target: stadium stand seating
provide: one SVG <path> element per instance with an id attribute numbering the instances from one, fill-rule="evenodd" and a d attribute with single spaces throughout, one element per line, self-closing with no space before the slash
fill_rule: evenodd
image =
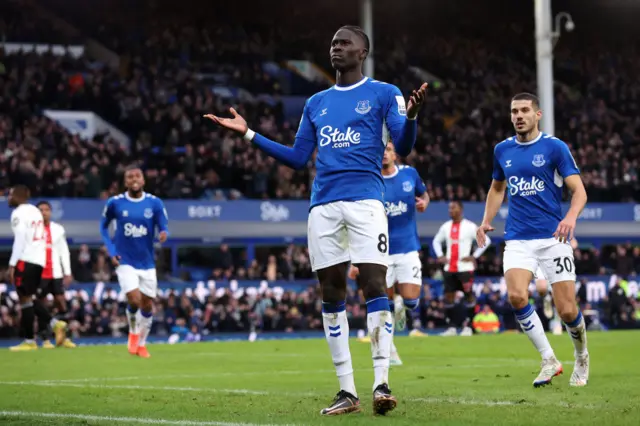
<path id="1" fill-rule="evenodd" d="M 286 115 L 281 95 L 305 96 L 325 86 L 311 84 L 288 87 L 265 70 L 264 63 L 302 57 L 327 68 L 327 33 L 311 29 L 299 38 L 299 23 L 277 26 L 266 25 L 277 11 L 262 10 L 255 14 L 264 20 L 242 28 L 224 24 L 225 16 L 241 13 L 231 5 L 218 17 L 198 16 L 188 7 L 171 8 L 160 0 L 153 11 L 142 1 L 68 3 L 63 0 L 41 2 L 79 28 L 86 37 L 71 36 L 42 18 L 35 21 L 22 2 L 3 2 L 0 6 L 0 26 L 10 42 L 76 44 L 91 36 L 123 58 L 118 70 L 92 58 L 0 51 L 0 190 L 5 191 L 17 182 L 29 185 L 36 195 L 47 197 L 104 198 L 119 192 L 122 172 L 129 163 L 145 166 L 148 191 L 165 198 L 236 199 L 308 199 L 314 169 L 290 171 L 239 138 L 203 122 L 202 113 L 222 113 L 233 104 L 259 132 L 288 144 L 294 141 L 297 122 Z M 439 78 L 430 89 L 428 106 L 421 117 L 417 148 L 405 161 L 417 169 L 426 182 L 432 200 L 484 200 L 491 172 L 492 147 L 511 133 L 506 102 L 514 92 L 535 89 L 534 58 L 518 49 L 519 40 L 532 44 L 531 28 L 514 20 L 513 26 L 476 38 L 472 22 L 462 31 L 418 38 L 397 28 L 387 32 L 399 37 L 376 39 L 376 65 L 379 78 L 409 90 L 420 80 L 406 65 L 418 64 Z M 593 43 L 588 50 L 574 48 L 570 40 L 556 51 L 556 135 L 568 142 L 583 173 L 590 201 L 640 201 L 640 92 L 638 46 L 622 45 L 614 52 Z M 254 328 L 285 331 L 322 328 L 315 287 L 296 293 L 236 297 L 230 292 L 205 299 L 170 293 L 157 301 L 157 334 L 186 333 L 193 325 L 202 332 L 242 331 Z M 223 254 L 211 262 L 211 279 L 221 281 L 246 277 L 284 280 L 312 278 L 306 249 L 293 246 L 247 267 Z M 100 301 L 77 294 L 70 303 L 75 335 L 119 335 L 127 325 L 115 296 Z M 102 134 L 86 141 L 41 114 L 45 108 L 93 111 L 127 134 L 133 142 L 128 150 L 115 140 Z M 602 252 L 596 249 L 576 250 L 576 268 L 587 273 L 613 272 L 626 276 L 640 273 L 640 248 L 621 244 Z M 83 247 L 73 252 L 77 278 L 84 281 L 113 281 L 113 272 L 102 252 Z M 443 305 L 426 290 L 418 324 L 427 328 L 443 326 Z M 17 334 L 15 304 L 3 293 L 0 297 L 0 338 Z M 501 275 L 501 258 L 488 256 L 478 264 L 481 275 Z M 228 98 L 212 89 L 219 83 L 244 89 L 253 96 Z M 355 324 L 365 319 L 358 294 L 349 294 L 349 312 Z M 497 313 L 511 312 L 490 290 L 484 299 Z M 439 269 L 433 258 L 423 256 L 425 275 L 438 278 Z M 637 302 L 625 300 L 625 312 L 631 313 Z M 290 16 L 305 13 L 294 6 Z M 502 31 L 508 31 L 513 37 L 506 42 Z M 125 6 L 131 13 L 118 13 Z"/>

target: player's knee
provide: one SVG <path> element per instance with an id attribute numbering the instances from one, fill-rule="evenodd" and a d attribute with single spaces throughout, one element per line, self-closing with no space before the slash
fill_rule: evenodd
<path id="1" fill-rule="evenodd" d="M 347 281 L 346 283 L 347 262 L 318 270 L 317 272 L 322 294 L 322 298 L 323 302 L 335 304 L 336 303 L 343 302 L 346 298 Z"/>
<path id="2" fill-rule="evenodd" d="M 151 312 L 153 309 L 153 299 L 149 297 L 145 296 L 141 296 L 140 306 L 141 310 L 145 311 L 146 312 Z"/>
<path id="3" fill-rule="evenodd" d="M 364 297 L 368 300 L 381 297 L 387 297 L 386 290 L 386 273 L 387 267 L 383 265 L 373 264 L 359 264 L 358 267 L 360 271 L 359 280 L 359 285 L 363 292 Z"/>
<path id="4" fill-rule="evenodd" d="M 141 296 L 139 291 L 137 289 L 126 294 L 127 300 L 128 305 L 132 308 L 136 309 L 140 307 L 141 303 Z"/>
<path id="5" fill-rule="evenodd" d="M 558 301 L 556 304 L 556 308 L 559 315 L 563 322 L 568 323 L 574 321 L 578 313 L 578 308 L 575 302 L 567 301 Z"/>
<path id="6" fill-rule="evenodd" d="M 529 301 L 528 299 L 528 295 L 526 292 L 522 292 L 514 291 L 509 294 L 509 301 L 514 309 L 521 309 L 528 305 Z"/>

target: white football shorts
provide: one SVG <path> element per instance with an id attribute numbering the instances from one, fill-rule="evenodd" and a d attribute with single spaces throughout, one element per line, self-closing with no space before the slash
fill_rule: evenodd
<path id="1" fill-rule="evenodd" d="M 392 288 L 396 283 L 401 284 L 409 284 L 422 285 L 422 266 L 418 251 L 413 251 L 408 253 L 389 255 L 389 262 L 386 279 L 387 283 L 387 288 Z"/>
<path id="2" fill-rule="evenodd" d="M 575 265 L 572 246 L 568 243 L 562 243 L 554 238 L 547 239 L 523 240 L 511 240 L 506 242 L 503 260 L 504 273 L 510 269 L 524 269 L 532 272 L 539 279 L 547 279 L 548 283 L 552 284 L 563 281 L 576 281 Z M 539 272 L 543 272 L 542 276 L 538 276 Z"/>
<path id="3" fill-rule="evenodd" d="M 310 210 L 308 225 L 308 243 L 312 270 L 315 271 L 348 261 L 354 264 L 365 263 L 371 263 L 387 266 L 389 243 L 387 217 L 383 204 L 377 200 L 361 200 L 359 201 L 340 201 L 316 206 Z"/>
<path id="4" fill-rule="evenodd" d="M 146 270 L 136 269 L 129 265 L 121 265 L 116 268 L 116 273 L 120 287 L 125 294 L 137 289 L 139 289 L 141 293 L 151 298 L 155 298 L 157 293 L 157 278 L 156 269 L 148 269 Z"/>

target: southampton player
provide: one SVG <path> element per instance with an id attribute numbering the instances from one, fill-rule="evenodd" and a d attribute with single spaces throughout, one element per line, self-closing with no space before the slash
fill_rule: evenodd
<path id="1" fill-rule="evenodd" d="M 388 143 L 384 153 L 382 170 L 385 186 L 385 210 L 388 218 L 389 240 L 389 261 L 386 280 L 388 295 L 390 299 L 390 308 L 394 316 L 396 330 L 400 331 L 405 329 L 407 315 L 411 318 L 412 313 L 419 305 L 422 282 L 422 266 L 419 254 L 420 247 L 415 212 L 424 212 L 429 202 L 429 197 L 424 184 L 417 172 L 414 168 L 404 165 L 397 166 L 395 149 L 393 143 Z M 403 365 L 392 339 L 390 361 L 390 365 Z M 355 279 L 359 271 L 353 265 L 349 273 L 350 278 Z M 396 288 L 399 294 L 393 296 Z"/>
<path id="2" fill-rule="evenodd" d="M 486 242 L 485 232 L 494 230 L 490 225 L 501 206 L 506 190 L 509 194 L 509 207 L 505 235 L 506 244 L 503 261 L 509 299 L 521 327 L 541 354 L 542 358 L 542 370 L 533 383 L 536 387 L 550 383 L 553 377 L 562 373 L 562 366 L 555 356 L 536 312 L 528 302 L 528 286 L 539 265 L 552 287 L 555 305 L 572 338 L 576 361 L 570 381 L 570 386 L 586 386 L 589 374 L 589 360 L 585 322 L 576 304 L 575 291 L 576 276 L 572 248 L 569 242 L 573 237 L 577 219 L 588 199 L 576 164 L 566 144 L 557 138 L 539 131 L 538 124 L 542 116 L 536 96 L 527 93 L 516 95 L 511 101 L 511 119 L 517 134 L 495 146 L 493 180 L 487 198 L 484 219 L 477 233 L 478 244 L 482 247 Z M 573 192 L 570 209 L 563 218 L 561 207 L 563 183 Z"/>
<path id="3" fill-rule="evenodd" d="M 472 287 L 476 261 L 486 250 L 490 244 L 490 239 L 487 235 L 484 247 L 478 247 L 472 254 L 471 252 L 478 226 L 463 217 L 463 207 L 461 202 L 452 200 L 449 204 L 449 214 L 451 219 L 443 224 L 434 238 L 432 245 L 434 252 L 438 258 L 439 263 L 444 264 L 444 297 L 445 315 L 449 328 L 441 335 L 446 336 L 456 336 L 458 328 L 462 328 L 460 336 L 473 336 L 471 325 L 472 319 L 475 314 L 476 298 Z M 464 308 L 455 305 L 455 298 L 458 291 L 464 292 Z M 442 248 L 444 243 L 448 249 L 445 257 Z"/>
<path id="4" fill-rule="evenodd" d="M 131 167 L 125 171 L 125 184 L 127 191 L 123 194 L 112 197 L 107 201 L 101 222 L 101 233 L 116 271 L 120 288 L 125 292 L 128 303 L 126 314 L 129 326 L 128 349 L 130 354 L 146 358 L 150 356 L 145 344 L 152 326 L 153 304 L 157 290 L 157 280 L 154 255 L 154 240 L 157 229 L 159 242 L 164 243 L 168 236 L 168 218 L 163 202 L 158 198 L 143 191 L 144 177 L 141 168 Z M 112 221 L 116 222 L 113 242 L 109 234 L 109 227 Z"/>
<path id="5" fill-rule="evenodd" d="M 398 87 L 363 77 L 362 65 L 369 52 L 369 39 L 359 27 L 346 26 L 339 29 L 333 38 L 330 51 L 331 62 L 336 72 L 338 84 L 307 99 L 293 148 L 286 147 L 252 131 L 244 119 L 231 108 L 232 119 L 206 115 L 215 123 L 235 131 L 281 162 L 295 169 L 305 167 L 317 147 L 316 174 L 312 189 L 308 227 L 308 240 L 312 269 L 317 272 L 323 295 L 323 321 L 326 336 L 341 388 L 333 403 L 320 412 L 326 416 L 361 411 L 355 387 L 349 343 L 349 328 L 345 307 L 347 284 L 346 278 L 349 260 L 359 268 L 361 289 L 367 302 L 368 334 L 378 336 L 371 344 L 374 368 L 373 403 L 375 413 L 384 414 L 398 404 L 388 388 L 388 373 L 393 319 L 389 310 L 385 281 L 389 246 L 387 220 L 383 203 L 384 183 L 380 172 L 384 150 L 390 134 L 400 155 L 405 156 L 411 152 L 417 132 L 416 117 L 426 93 L 426 84 L 413 93 L 407 106 Z"/>
<path id="6" fill-rule="evenodd" d="M 39 300 L 34 298 L 40 287 L 42 272 L 46 262 L 46 244 L 44 222 L 40 210 L 32 204 L 28 203 L 30 192 L 26 186 L 18 185 L 11 189 L 8 198 L 9 207 L 16 209 L 11 214 L 11 223 L 14 239 L 11 256 L 9 263 L 9 282 L 15 285 L 21 307 L 21 319 L 20 323 L 21 335 L 24 339 L 21 344 L 11 347 L 11 351 L 24 351 L 38 349 L 34 337 L 34 320 L 37 315 L 40 322 L 52 327 L 57 336 L 65 336 L 66 323 L 51 317 L 46 309 Z"/>
<path id="7" fill-rule="evenodd" d="M 43 306 L 47 305 L 46 298 L 50 293 L 54 298 L 54 304 L 57 311 L 56 318 L 62 321 L 67 318 L 67 306 L 64 294 L 64 288 L 72 282 L 70 251 L 67 244 L 64 226 L 51 221 L 51 205 L 46 201 L 40 201 L 37 206 L 43 216 L 44 226 L 44 232 L 46 243 L 46 263 L 42 273 L 41 285 L 38 293 L 38 297 Z M 38 322 L 39 332 L 43 340 L 42 347 L 48 349 L 56 347 L 49 341 L 50 333 L 49 324 L 45 323 L 45 318 L 39 317 Z M 56 335 L 56 346 L 62 346 L 73 349 L 76 345 L 64 334 L 64 329 L 60 329 Z"/>

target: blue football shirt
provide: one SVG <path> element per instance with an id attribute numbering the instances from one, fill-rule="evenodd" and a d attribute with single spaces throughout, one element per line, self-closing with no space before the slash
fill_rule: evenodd
<path id="1" fill-rule="evenodd" d="M 384 184 L 381 173 L 383 153 L 390 136 L 394 140 L 400 140 L 403 127 L 406 120 L 406 107 L 403 95 L 396 86 L 374 80 L 364 77 L 360 82 L 348 87 L 334 86 L 309 98 L 306 103 L 296 138 L 311 141 L 317 145 L 316 174 L 312 187 L 310 207 L 337 201 L 354 201 L 367 199 L 384 200 Z"/>
<path id="2" fill-rule="evenodd" d="M 385 189 L 385 208 L 388 219 L 389 241 L 389 255 L 408 253 L 420 250 L 420 245 L 416 220 L 416 196 L 422 196 L 426 190 L 424 183 L 414 168 L 405 165 L 401 165 L 396 167 L 396 173 L 384 177 Z"/>
<path id="3" fill-rule="evenodd" d="M 154 249 L 155 230 L 168 232 L 168 216 L 163 203 L 160 199 L 150 194 L 143 193 L 141 198 L 137 199 L 130 198 L 128 194 L 124 193 L 110 198 L 105 205 L 101 222 L 101 233 L 105 244 L 111 256 L 120 255 L 120 265 L 129 265 L 137 269 L 143 270 L 155 268 Z M 109 234 L 109 227 L 112 221 L 116 221 L 116 226 L 113 241 Z"/>
<path id="4" fill-rule="evenodd" d="M 505 231 L 505 240 L 525 240 L 551 238 L 563 216 L 561 208 L 564 178 L 580 173 L 575 161 L 567 145 L 556 137 L 541 132 L 537 138 L 529 142 L 518 142 L 515 136 L 507 139 L 497 145 L 494 150 L 493 180 L 507 181 L 507 188 L 509 207 Z"/>

